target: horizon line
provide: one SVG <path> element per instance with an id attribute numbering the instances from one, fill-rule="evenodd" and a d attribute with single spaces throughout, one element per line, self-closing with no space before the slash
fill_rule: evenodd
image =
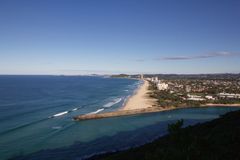
<path id="1" fill-rule="evenodd" d="M 216 73 L 141 73 L 131 74 L 125 73 L 115 74 L 117 73 L 109 74 L 101 74 L 97 73 L 83 74 L 1 74 L 0 72 L 0 76 L 94 76 L 92 75 L 100 76 L 117 75 L 123 74 L 130 75 L 142 75 L 140 74 L 147 75 L 212 75 L 216 74 L 214 75 L 221 74 L 231 74 L 235 75 L 240 74 L 240 72 L 236 73 L 232 72 L 220 72 Z"/>

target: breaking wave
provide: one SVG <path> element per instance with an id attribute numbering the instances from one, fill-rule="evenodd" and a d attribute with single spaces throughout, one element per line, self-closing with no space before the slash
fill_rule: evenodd
<path id="1" fill-rule="evenodd" d="M 57 117 L 62 116 L 71 112 L 73 112 L 78 110 L 81 108 L 74 108 L 74 109 L 62 112 L 55 114 L 49 117 L 49 118 L 53 118 Z"/>
<path id="2" fill-rule="evenodd" d="M 88 113 L 88 115 L 95 114 L 96 114 L 104 110 L 104 108 L 100 108 L 102 109 L 99 109 L 93 112 Z"/>
<path id="3" fill-rule="evenodd" d="M 103 107 L 106 108 L 112 107 L 114 105 L 122 101 L 122 98 L 117 98 L 112 101 L 104 105 Z"/>
<path id="4" fill-rule="evenodd" d="M 70 112 L 68 111 L 63 111 L 65 112 L 61 112 L 54 115 L 51 117 L 58 117 L 66 114 Z"/>

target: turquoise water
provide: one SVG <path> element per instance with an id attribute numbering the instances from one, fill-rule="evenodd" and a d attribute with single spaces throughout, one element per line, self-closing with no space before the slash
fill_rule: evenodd
<path id="1" fill-rule="evenodd" d="M 100 112 L 106 112 L 117 109 L 122 105 L 127 97 L 134 92 L 140 82 L 135 80 L 106 78 L 100 77 L 71 77 L 49 76 L 0 76 L 0 159 L 5 159 L 15 157 L 14 159 L 80 159 L 85 158 L 91 155 L 105 152 L 119 150 L 143 144 L 167 133 L 167 124 L 172 123 L 179 119 L 184 119 L 185 125 L 189 125 L 210 120 L 216 118 L 220 115 L 238 109 L 232 107 L 210 108 L 182 109 L 170 111 L 140 115 L 111 118 L 76 122 L 71 119 L 75 115 L 95 112 L 104 109 Z M 67 113 L 62 115 L 58 113 Z"/>
<path id="2" fill-rule="evenodd" d="M 104 77 L 76 76 L 0 76 L 0 159 L 4 159 L 18 154 L 35 152 L 42 149 L 59 147 L 71 144 L 79 138 L 69 136 L 72 134 L 70 129 L 77 125 L 72 120 L 72 116 L 95 112 L 108 112 L 117 109 L 122 106 L 127 97 L 132 94 L 141 82 L 136 80 L 124 79 L 116 79 Z M 70 137 L 62 139 L 62 137 L 66 137 Z"/>

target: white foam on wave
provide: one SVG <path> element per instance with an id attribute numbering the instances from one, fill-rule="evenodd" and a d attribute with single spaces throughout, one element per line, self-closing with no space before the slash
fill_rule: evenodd
<path id="1" fill-rule="evenodd" d="M 120 102 L 121 102 L 122 98 L 117 98 L 112 101 L 104 105 L 103 107 L 107 108 L 111 107 L 116 104 Z"/>
<path id="2" fill-rule="evenodd" d="M 69 111 L 66 111 L 58 113 L 54 115 L 52 116 L 55 117 L 56 117 L 64 115 L 68 113 L 69 113 Z"/>
<path id="3" fill-rule="evenodd" d="M 132 95 L 129 95 L 125 97 L 123 102 L 122 107 L 126 105 L 127 102 L 131 96 Z"/>
<path id="4" fill-rule="evenodd" d="M 88 115 L 92 114 L 96 114 L 104 110 L 104 108 L 100 108 L 102 109 L 99 109 L 96 111 L 88 113 Z"/>
<path id="5" fill-rule="evenodd" d="M 74 111 L 78 110 L 78 108 L 74 108 L 74 109 L 71 110 Z"/>
<path id="6" fill-rule="evenodd" d="M 74 108 L 74 109 L 67 111 L 62 112 L 55 114 L 53 114 L 55 115 L 48 117 L 51 118 L 62 116 L 71 112 L 73 112 L 79 110 L 79 108 Z"/>
<path id="7" fill-rule="evenodd" d="M 52 129 L 57 130 L 62 129 L 62 126 L 53 126 Z"/>

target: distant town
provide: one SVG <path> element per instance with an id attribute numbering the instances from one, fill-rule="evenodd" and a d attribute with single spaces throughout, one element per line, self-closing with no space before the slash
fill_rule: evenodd
<path id="1" fill-rule="evenodd" d="M 157 99 L 159 105 L 163 107 L 170 106 L 176 107 L 189 106 L 197 106 L 209 104 L 208 105 L 220 104 L 224 105 L 225 104 L 240 104 L 240 74 L 210 74 L 188 75 L 170 75 L 172 74 L 166 75 L 162 74 L 158 75 L 128 75 L 122 74 L 117 76 L 118 77 L 134 78 L 138 78 L 146 80 L 150 82 L 149 89 L 153 92 L 150 92 L 150 97 Z"/>

